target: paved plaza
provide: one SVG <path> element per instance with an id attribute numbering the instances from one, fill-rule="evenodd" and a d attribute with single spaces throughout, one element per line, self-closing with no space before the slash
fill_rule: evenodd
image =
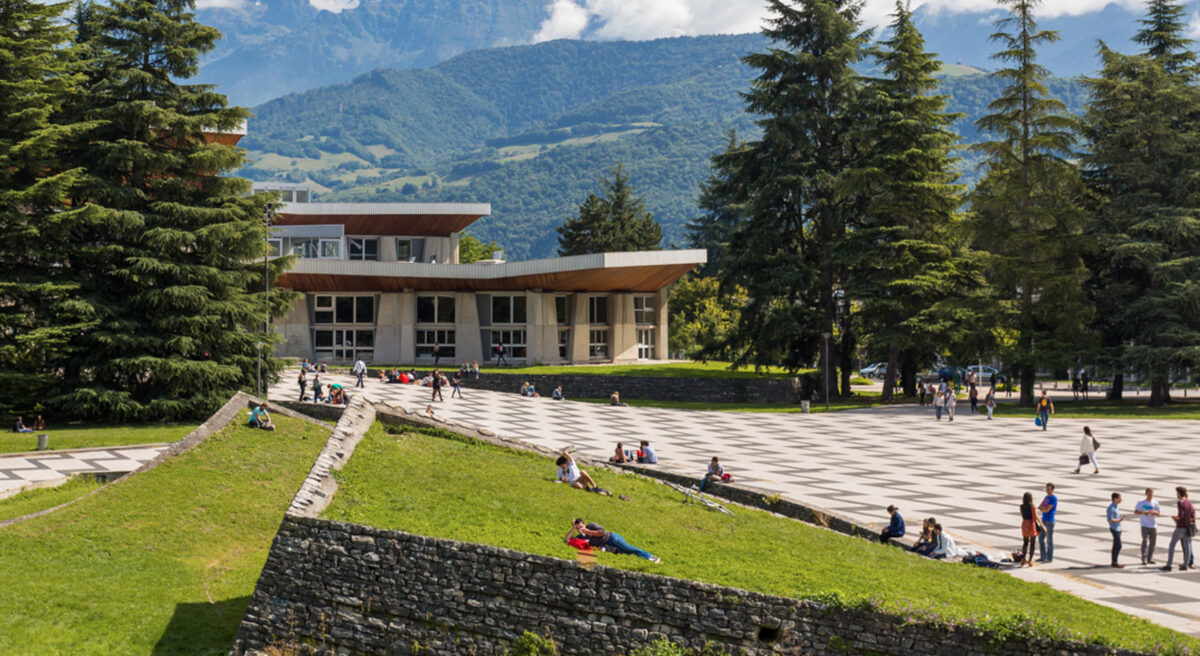
<path id="1" fill-rule="evenodd" d="M 935 422 L 932 410 L 906 406 L 811 414 L 689 411 L 601 405 L 465 389 L 465 399 L 451 399 L 447 388 L 445 402 L 433 403 L 435 414 L 548 448 L 573 448 L 590 458 L 607 459 L 619 439 L 631 445 L 644 438 L 655 444 L 663 469 L 699 476 L 714 454 L 740 484 L 780 493 L 782 497 L 834 511 L 864 523 L 886 524 L 885 506 L 893 502 L 905 517 L 911 536 L 925 516 L 935 516 L 960 545 L 1003 554 L 1021 547 L 1019 506 L 1022 493 L 1030 491 L 1040 503 L 1045 482 L 1055 482 L 1060 500 L 1054 564 L 1011 571 L 1021 578 L 1042 582 L 1190 634 L 1200 635 L 1200 571 L 1165 571 L 1140 565 L 1138 521 L 1131 511 L 1147 486 L 1154 487 L 1165 517 L 1159 520 L 1157 562 L 1162 565 L 1173 526 L 1174 486 L 1182 484 L 1200 493 L 1192 446 L 1200 442 L 1200 422 L 1177 420 L 1051 420 L 1047 432 L 1035 427 L 1031 411 L 1002 406 L 995 421 L 969 414 L 969 404 L 960 403 L 956 421 Z M 369 399 L 423 412 L 430 401 L 430 388 L 367 381 L 365 393 Z M 1104 515 L 1112 491 L 1123 493 L 1122 511 L 1126 514 L 1122 571 L 1109 568 L 1111 540 Z M 1101 474 L 1074 474 L 1083 425 L 1090 425 L 1101 445 L 1098 455 Z M 296 399 L 295 382 L 273 387 L 271 399 Z M 352 377 L 322 374 L 324 383 L 340 382 L 354 392 Z"/>
<path id="2" fill-rule="evenodd" d="M 156 457 L 170 445 L 164 444 L 143 445 L 71 450 L 58 452 L 48 451 L 40 453 L 0 456 L 0 499 L 24 488 L 39 485 L 54 485 L 74 475 L 89 474 L 123 473 L 132 471 Z"/>

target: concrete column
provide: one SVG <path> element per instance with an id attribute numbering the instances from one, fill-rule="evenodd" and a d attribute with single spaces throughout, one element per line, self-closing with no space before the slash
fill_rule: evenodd
<path id="1" fill-rule="evenodd" d="M 397 304 L 396 323 L 398 327 L 399 362 L 405 364 L 416 363 L 415 346 L 415 294 L 409 290 L 397 295 Z"/>
<path id="2" fill-rule="evenodd" d="M 670 358 L 669 343 L 669 309 L 668 305 L 669 293 L 668 288 L 662 288 L 655 295 L 656 320 L 655 349 L 655 355 L 657 359 L 665 360 Z"/>
<path id="3" fill-rule="evenodd" d="M 400 341 L 401 329 L 400 317 L 401 307 L 403 303 L 402 294 L 394 293 L 380 293 L 377 315 L 375 342 L 375 362 L 384 363 L 398 363 L 402 361 Z"/>
<path id="4" fill-rule="evenodd" d="M 275 355 L 281 357 L 314 358 L 312 332 L 309 322 L 308 309 L 308 303 L 306 295 L 300 295 L 284 317 L 271 323 L 273 331 L 281 335 L 285 339 L 275 346 Z"/>
<path id="5" fill-rule="evenodd" d="M 588 294 L 573 294 L 570 301 L 574 306 L 571 323 L 572 337 L 569 356 L 572 363 L 580 364 L 589 362 L 589 332 L 590 326 L 589 321 Z"/>
<path id="6" fill-rule="evenodd" d="M 526 304 L 526 321 L 525 325 L 527 353 L 526 359 L 527 363 L 539 362 L 544 363 L 544 332 L 542 328 L 544 321 L 544 313 L 541 301 L 543 296 L 542 292 L 526 290 L 525 294 Z"/>
<path id="7" fill-rule="evenodd" d="M 624 293 L 609 295 L 610 331 L 610 352 L 614 363 L 623 362 L 633 362 L 637 360 L 637 350 L 636 327 L 632 294 Z"/>
<path id="8" fill-rule="evenodd" d="M 530 292 L 527 297 L 528 308 L 532 308 L 536 305 L 536 313 L 530 310 L 527 315 L 527 328 L 530 346 L 529 355 L 530 362 L 547 363 L 556 363 L 560 361 L 558 350 L 558 328 L 555 301 L 556 295 L 552 293 L 538 293 Z"/>
<path id="9" fill-rule="evenodd" d="M 455 293 L 455 318 L 456 362 L 471 361 L 483 361 L 483 350 L 480 341 L 480 327 L 475 293 L 471 292 Z"/>
<path id="10" fill-rule="evenodd" d="M 448 258 L 447 262 L 453 264 L 458 264 L 460 261 L 460 253 L 459 248 L 460 236 L 460 232 L 452 232 L 450 235 L 450 246 L 448 252 Z"/>

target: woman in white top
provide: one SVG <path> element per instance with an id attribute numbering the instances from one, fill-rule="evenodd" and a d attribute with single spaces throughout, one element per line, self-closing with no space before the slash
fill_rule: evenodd
<path id="1" fill-rule="evenodd" d="M 1099 446 L 1093 435 L 1089 427 L 1085 426 L 1083 430 L 1084 435 L 1081 441 L 1079 464 L 1073 473 L 1079 474 L 1082 464 L 1085 464 L 1085 457 L 1095 468 L 1094 473 L 1099 473 L 1098 464 L 1095 456 L 1095 452 Z"/>
<path id="2" fill-rule="evenodd" d="M 945 405 L 945 395 L 940 391 L 936 393 L 934 400 L 934 405 L 936 418 L 939 422 L 942 417 L 943 410 Z"/>
<path id="3" fill-rule="evenodd" d="M 946 400 L 945 404 L 947 413 L 949 417 L 949 421 L 952 422 L 955 416 L 956 400 L 956 394 L 954 390 L 948 390 L 946 393 Z"/>

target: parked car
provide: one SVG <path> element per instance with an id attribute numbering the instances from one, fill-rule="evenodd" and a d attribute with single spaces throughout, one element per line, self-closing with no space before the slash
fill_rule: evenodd
<path id="1" fill-rule="evenodd" d="M 885 362 L 881 362 L 877 363 L 871 364 L 860 369 L 859 373 L 862 377 L 870 379 L 874 377 L 875 372 L 881 368 L 885 368 L 887 363 Z"/>
<path id="2" fill-rule="evenodd" d="M 975 373 L 977 381 L 982 384 L 990 384 L 993 377 L 999 374 L 999 372 L 996 368 L 986 365 L 974 365 L 967 368 L 967 370 Z"/>

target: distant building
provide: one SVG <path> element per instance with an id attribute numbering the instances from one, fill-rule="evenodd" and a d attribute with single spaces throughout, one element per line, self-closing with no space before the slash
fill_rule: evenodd
<path id="1" fill-rule="evenodd" d="M 674 250 L 599 254 L 510 262 L 499 259 L 459 265 L 459 234 L 466 226 L 491 213 L 490 205 L 463 203 L 315 203 L 305 185 L 262 184 L 254 189 L 278 191 L 286 202 L 272 222 L 271 253 L 298 255 L 294 267 L 278 279 L 275 285 L 303 293 L 286 317 L 273 325 L 285 337 L 276 354 L 331 362 L 432 363 L 435 343 L 442 362 L 495 361 L 495 346 L 502 346 L 506 359 L 515 363 L 630 362 L 668 357 L 667 287 L 707 258 L 705 250 Z"/>

